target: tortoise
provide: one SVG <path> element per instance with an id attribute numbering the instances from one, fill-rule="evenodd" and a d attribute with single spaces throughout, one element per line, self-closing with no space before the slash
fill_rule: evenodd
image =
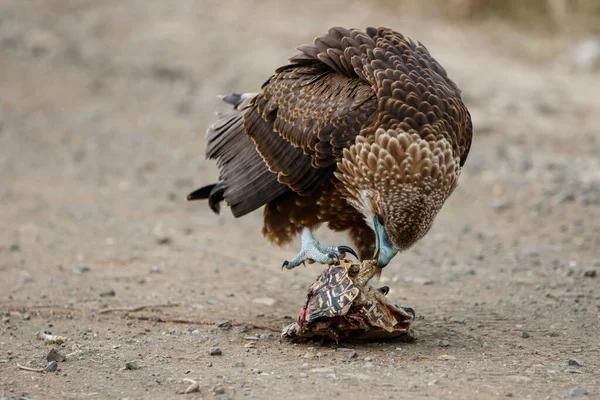
<path id="1" fill-rule="evenodd" d="M 367 260 L 358 265 L 347 260 L 342 260 L 335 265 L 330 265 L 309 287 L 305 303 L 296 321 L 283 329 L 282 337 L 291 339 L 317 337 L 330 338 L 337 341 L 348 338 L 359 339 L 372 339 L 393 338 L 406 334 L 416 315 L 412 309 L 391 303 L 386 297 L 389 290 L 387 287 L 377 288 L 369 285 L 369 281 L 375 274 L 377 269 L 375 260 Z"/>

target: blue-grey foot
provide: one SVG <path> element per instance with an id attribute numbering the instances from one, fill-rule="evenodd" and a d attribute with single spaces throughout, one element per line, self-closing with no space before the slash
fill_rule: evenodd
<path id="1" fill-rule="evenodd" d="M 339 263 L 339 260 L 345 258 L 347 252 L 353 255 L 358 259 L 356 252 L 351 248 L 347 246 L 330 246 L 322 244 L 316 239 L 310 229 L 306 228 L 301 232 L 301 239 L 302 243 L 300 252 L 293 259 L 284 261 L 281 268 L 291 269 L 306 262 L 313 263 L 315 262 L 329 265 Z"/>

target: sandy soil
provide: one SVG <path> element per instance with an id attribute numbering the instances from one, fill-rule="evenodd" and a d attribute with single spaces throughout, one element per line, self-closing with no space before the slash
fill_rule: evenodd
<path id="1" fill-rule="evenodd" d="M 531 38 L 497 25 L 458 26 L 403 13 L 398 8 L 369 7 L 367 2 L 151 1 L 6 0 L 0 3 L 0 205 L 2 210 L 0 236 L 0 398 L 217 398 L 356 399 L 429 398 L 600 398 L 600 80 L 599 76 L 571 73 L 564 65 L 565 39 L 532 34 Z M 237 221 L 227 212 L 217 217 L 203 204 L 182 201 L 189 191 L 214 180 L 216 167 L 203 159 L 204 131 L 217 110 L 227 109 L 215 96 L 233 91 L 254 91 L 299 46 L 334 25 L 359 26 L 388 25 L 424 42 L 462 88 L 474 119 L 476 137 L 460 186 L 438 217 L 432 232 L 410 251 L 397 257 L 382 277 L 395 300 L 414 307 L 420 317 L 415 326 L 420 340 L 330 344 L 289 344 L 275 333 L 297 315 L 307 287 L 322 267 L 280 271 L 281 261 L 295 254 L 298 244 L 282 249 L 269 246 L 260 235 L 261 212 Z M 44 368 L 51 347 L 69 356 L 54 373 L 29 372 L 17 367 Z M 63 346 L 46 345 L 35 336 L 40 330 L 69 338 Z M 178 396 L 188 385 L 185 378 L 198 380 L 199 392 Z M 318 231 L 322 241 L 345 243 L 344 236 Z M 104 312 L 108 309 L 166 304 L 175 306 Z M 227 329 L 211 324 L 228 320 L 248 324 Z M 200 323 L 160 322 L 182 318 Z M 223 354 L 209 355 L 216 346 Z"/>

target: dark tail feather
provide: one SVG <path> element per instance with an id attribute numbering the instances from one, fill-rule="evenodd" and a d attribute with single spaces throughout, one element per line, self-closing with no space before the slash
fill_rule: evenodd
<path id="1" fill-rule="evenodd" d="M 216 214 L 220 214 L 220 202 L 224 201 L 224 196 L 225 188 L 224 181 L 221 180 L 214 184 L 208 185 L 200 188 L 191 193 L 187 196 L 187 200 L 189 201 L 205 199 L 208 199 L 209 206 Z"/>

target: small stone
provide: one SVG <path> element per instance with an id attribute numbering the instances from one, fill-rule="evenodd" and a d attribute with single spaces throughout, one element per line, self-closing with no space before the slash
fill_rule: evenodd
<path id="1" fill-rule="evenodd" d="M 140 366 L 134 361 L 130 361 L 132 362 L 126 362 L 125 365 L 124 369 L 127 370 L 136 370 L 140 369 Z"/>
<path id="2" fill-rule="evenodd" d="M 356 351 L 354 350 L 350 350 L 348 353 L 348 358 L 351 359 L 357 358 L 357 356 L 358 356 Z"/>
<path id="3" fill-rule="evenodd" d="M 504 211 L 509 209 L 512 207 L 512 203 L 508 200 L 499 198 L 495 198 L 492 202 L 492 206 L 495 210 L 500 211 Z"/>
<path id="4" fill-rule="evenodd" d="M 521 335 L 522 338 L 530 338 L 531 336 L 528 332 L 524 331 L 523 331 Z"/>
<path id="5" fill-rule="evenodd" d="M 465 324 L 466 321 L 465 318 L 455 318 L 454 321 L 454 323 L 463 324 Z"/>
<path id="6" fill-rule="evenodd" d="M 571 66 L 574 71 L 588 73 L 592 73 L 600 69 L 600 38 L 591 36 L 573 44 L 568 48 L 570 53 L 568 56 Z"/>
<path id="7" fill-rule="evenodd" d="M 169 236 L 163 235 L 156 237 L 156 243 L 159 245 L 167 245 L 171 244 L 172 240 Z"/>
<path id="8" fill-rule="evenodd" d="M 588 269 L 584 270 L 584 277 L 593 278 L 595 278 L 597 275 L 597 271 L 594 269 Z"/>
<path id="9" fill-rule="evenodd" d="M 443 354 L 445 355 L 441 355 L 436 359 L 443 361 L 455 360 L 457 358 L 451 355 Z"/>
<path id="10" fill-rule="evenodd" d="M 211 347 L 209 354 L 212 356 L 221 356 L 222 354 L 222 350 L 218 347 L 213 347 L 212 349 Z"/>
<path id="11" fill-rule="evenodd" d="M 19 252 L 21 249 L 20 245 L 16 243 L 14 243 L 10 245 L 9 250 L 11 252 Z"/>
<path id="12" fill-rule="evenodd" d="M 367 362 L 368 362 L 372 361 L 372 357 L 365 357 L 363 360 Z"/>
<path id="13" fill-rule="evenodd" d="M 218 385 L 212 388 L 212 392 L 215 394 L 223 394 L 225 393 L 225 389 L 222 386 Z"/>
<path id="14" fill-rule="evenodd" d="M 568 361 L 568 365 L 571 366 L 583 366 L 583 364 L 579 360 L 574 358 L 570 358 Z"/>
<path id="15" fill-rule="evenodd" d="M 577 397 L 584 396 L 588 395 L 589 393 L 588 389 L 584 387 L 579 387 L 581 388 L 574 388 L 570 390 L 569 395 L 573 397 Z"/>
<path id="16" fill-rule="evenodd" d="M 259 337 L 255 336 L 248 336 L 244 337 L 245 340 L 254 341 L 258 341 L 259 339 Z"/>
<path id="17" fill-rule="evenodd" d="M 85 273 L 90 271 L 90 267 L 80 264 L 74 267 L 72 271 L 74 274 L 81 275 Z"/>
<path id="18" fill-rule="evenodd" d="M 116 296 L 116 292 L 112 289 L 105 291 L 100 293 L 99 296 L 102 297 L 112 297 Z"/>
<path id="19" fill-rule="evenodd" d="M 56 348 L 52 348 L 48 354 L 47 353 L 46 360 L 49 362 L 53 361 L 62 362 L 66 361 L 66 356 L 65 356 L 59 352 Z"/>
<path id="20" fill-rule="evenodd" d="M 298 376 L 299 378 L 304 379 L 308 378 L 308 374 L 304 373 L 299 373 Z"/>
<path id="21" fill-rule="evenodd" d="M 450 342 L 446 340 L 440 340 L 442 341 L 438 341 L 438 345 L 441 347 L 448 347 L 450 346 Z"/>
<path id="22" fill-rule="evenodd" d="M 225 321 L 221 321 L 223 322 L 218 323 L 217 327 L 224 330 L 227 330 L 232 328 L 232 324 L 231 321 L 227 320 Z"/>
<path id="23" fill-rule="evenodd" d="M 244 347 L 250 349 L 250 348 L 254 348 L 256 347 L 256 343 L 254 342 L 249 342 L 244 345 Z"/>
<path id="24" fill-rule="evenodd" d="M 23 316 L 23 320 L 30 320 L 30 318 L 31 318 L 29 314 L 24 314 Z"/>
<path id="25" fill-rule="evenodd" d="M 242 361 L 237 361 L 234 363 L 234 367 L 238 368 L 242 368 L 245 367 L 245 363 Z"/>
<path id="26" fill-rule="evenodd" d="M 425 285 L 430 285 L 434 284 L 434 280 L 424 277 L 407 277 L 409 278 L 405 278 L 405 280 L 418 284 Z"/>
<path id="27" fill-rule="evenodd" d="M 150 270 L 150 273 L 155 274 L 161 273 L 161 270 L 159 266 L 152 266 Z"/>
<path id="28" fill-rule="evenodd" d="M 45 368 L 44 371 L 49 372 L 53 372 L 57 371 L 58 367 L 58 363 L 55 361 L 50 361 Z"/>
<path id="29" fill-rule="evenodd" d="M 256 298 L 251 301 L 256 304 L 265 305 L 270 307 L 276 304 L 276 299 L 268 297 L 263 297 L 265 298 Z"/>

